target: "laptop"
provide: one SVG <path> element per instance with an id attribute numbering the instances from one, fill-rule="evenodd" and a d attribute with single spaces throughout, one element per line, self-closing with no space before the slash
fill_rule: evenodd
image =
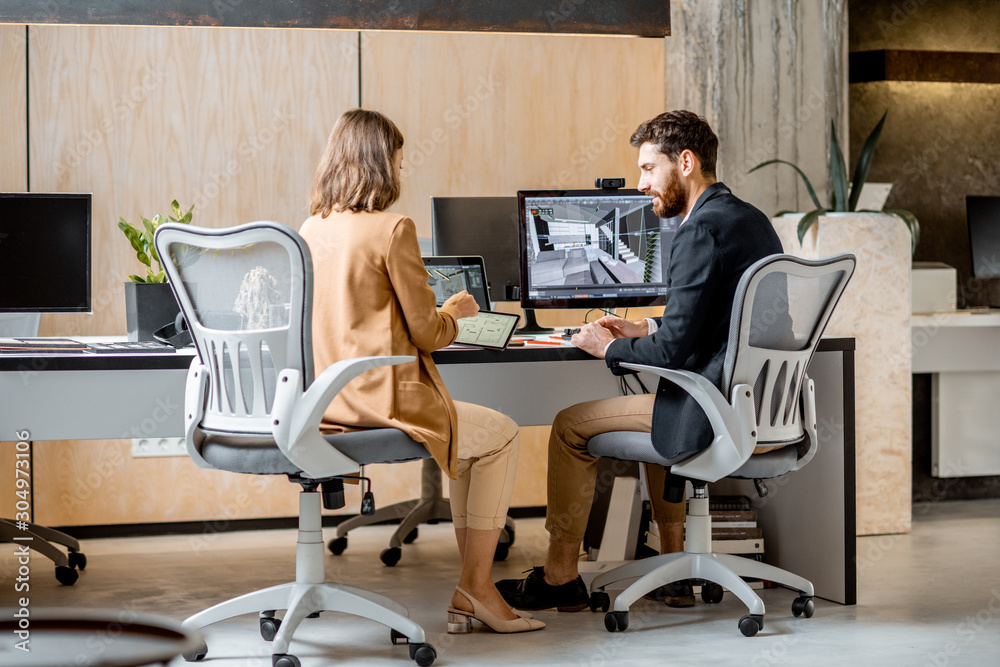
<path id="1" fill-rule="evenodd" d="M 506 348 L 519 321 L 520 316 L 491 311 L 484 259 L 479 256 L 428 256 L 423 258 L 425 268 L 428 274 L 428 282 L 435 294 L 437 306 L 441 307 L 449 297 L 464 290 L 474 297 L 481 310 L 477 316 L 458 320 L 459 331 L 455 343 L 489 349 L 502 350 Z"/>

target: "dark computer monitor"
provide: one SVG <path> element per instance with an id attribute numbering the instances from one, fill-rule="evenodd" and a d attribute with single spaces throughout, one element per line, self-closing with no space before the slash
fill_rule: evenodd
<path id="1" fill-rule="evenodd" d="M 521 304 L 527 308 L 606 308 L 660 305 L 665 302 L 667 266 L 670 245 L 681 218 L 659 219 L 653 211 L 652 199 L 636 190 L 568 190 L 564 191 L 520 191 L 518 195 Z"/>
<path id="2" fill-rule="evenodd" d="M 966 203 L 973 276 L 981 279 L 1000 278 L 1000 196 L 966 196 Z"/>
<path id="3" fill-rule="evenodd" d="M 511 290 L 519 285 L 518 239 L 517 234 L 517 198 L 513 196 L 503 197 L 432 197 L 432 246 L 434 255 L 455 256 L 480 256 L 484 258 L 490 297 L 493 302 L 518 300 Z"/>
<path id="4" fill-rule="evenodd" d="M 0 312 L 91 312 L 91 194 L 0 193 Z"/>

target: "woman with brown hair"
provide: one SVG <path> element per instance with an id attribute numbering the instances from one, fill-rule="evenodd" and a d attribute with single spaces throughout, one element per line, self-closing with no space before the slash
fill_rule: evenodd
<path id="1" fill-rule="evenodd" d="M 452 401 L 431 358 L 431 352 L 452 343 L 457 335 L 457 320 L 478 313 L 476 301 L 466 292 L 455 294 L 438 309 L 424 269 L 413 221 L 405 216 L 385 211 L 399 198 L 403 137 L 393 122 L 378 112 L 356 108 L 345 112 L 335 124 L 314 177 L 309 207 L 311 215 L 299 231 L 311 249 L 314 276 L 313 349 L 316 374 L 340 359 L 365 356 L 413 355 L 416 362 L 373 369 L 351 382 L 326 409 L 322 426 L 327 433 L 369 428 L 397 428 L 424 445 L 450 479 L 450 502 L 463 569 L 448 611 L 448 633 L 470 632 L 472 617 L 502 634 L 541 629 L 545 625 L 528 614 L 516 615 L 503 600 L 492 581 L 491 570 L 495 549 L 509 506 L 518 454 L 518 429 L 513 420 L 487 407 Z"/>

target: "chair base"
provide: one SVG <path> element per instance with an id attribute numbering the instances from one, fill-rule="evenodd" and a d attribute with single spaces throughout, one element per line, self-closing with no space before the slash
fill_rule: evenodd
<path id="1" fill-rule="evenodd" d="M 702 579 L 724 586 L 739 598 L 747 607 L 750 614 L 763 616 L 765 612 L 764 603 L 742 578 L 756 578 L 768 580 L 798 590 L 802 596 L 810 597 L 814 595 L 813 584 L 802 577 L 767 564 L 728 554 L 699 554 L 682 552 L 657 556 L 630 563 L 595 577 L 591 585 L 591 592 L 603 592 L 605 588 L 618 582 L 639 578 L 615 598 L 612 610 L 625 613 L 635 601 L 659 587 L 682 579 Z"/>
<path id="2" fill-rule="evenodd" d="M 56 567 L 56 578 L 65 585 L 72 585 L 77 579 L 76 567 L 82 570 L 86 567 L 86 557 L 80 550 L 79 541 L 67 534 L 57 530 L 29 522 L 19 523 L 7 518 L 0 518 L 0 542 L 19 544 L 39 553 L 52 560 Z M 68 554 L 55 546 L 60 545 L 68 548 Z"/>
<path id="3" fill-rule="evenodd" d="M 261 620 L 261 634 L 265 636 L 265 619 L 273 619 L 269 630 L 276 628 L 271 647 L 273 661 L 289 656 L 288 648 L 295 630 L 305 618 L 323 611 L 340 612 L 372 620 L 391 628 L 393 643 L 404 637 L 410 645 L 412 658 L 416 649 L 425 647 L 433 654 L 433 648 L 426 644 L 424 630 L 408 617 L 407 609 L 402 605 L 382 595 L 347 585 L 324 581 L 324 548 L 321 529 L 321 503 L 319 494 L 314 491 L 304 491 L 300 496 L 300 512 L 296 562 L 296 582 L 277 585 L 243 595 L 215 605 L 186 619 L 183 623 L 184 630 L 196 630 L 216 622 L 248 613 L 258 613 Z M 200 660 L 207 653 L 207 648 L 185 657 L 190 660 Z M 418 664 L 430 664 L 426 659 L 428 654 L 418 653 Z M 280 620 L 275 618 L 275 610 L 288 610 Z"/>
<path id="4" fill-rule="evenodd" d="M 274 618 L 275 610 L 287 610 L 272 641 L 272 654 L 287 654 L 292 637 L 299 624 L 310 615 L 325 611 L 346 613 L 378 622 L 405 636 L 410 644 L 422 644 L 425 640 L 424 630 L 408 617 L 406 607 L 382 595 L 343 584 L 329 583 L 312 584 L 286 583 L 249 593 L 218 604 L 186 619 L 183 623 L 184 630 L 195 630 L 226 619 L 249 613 L 259 613 L 260 618 Z"/>

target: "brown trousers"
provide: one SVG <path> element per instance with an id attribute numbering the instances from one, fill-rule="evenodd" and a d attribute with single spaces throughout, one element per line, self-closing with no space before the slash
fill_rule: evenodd
<path id="1" fill-rule="evenodd" d="M 597 482 L 596 459 L 587 452 L 587 441 L 598 434 L 615 431 L 650 432 L 654 399 L 652 394 L 622 396 L 581 403 L 563 410 L 555 417 L 549 440 L 547 529 L 552 536 L 568 542 L 580 542 L 584 537 Z M 684 521 L 686 503 L 670 503 L 662 499 L 666 470 L 661 466 L 644 464 L 654 520 L 675 523 Z"/>

